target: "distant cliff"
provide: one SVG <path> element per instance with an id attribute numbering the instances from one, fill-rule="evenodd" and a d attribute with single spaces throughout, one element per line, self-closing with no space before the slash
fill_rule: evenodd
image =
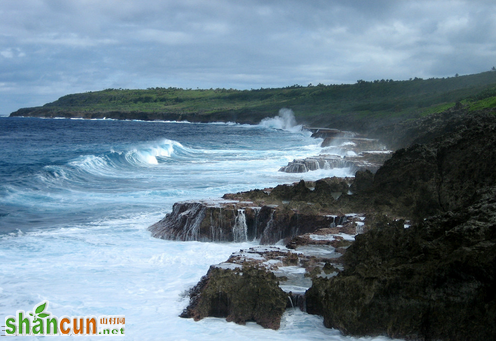
<path id="1" fill-rule="evenodd" d="M 310 125 L 363 132 L 375 131 L 382 126 L 443 111 L 457 105 L 464 105 L 476 110 L 495 105 L 496 87 L 496 72 L 491 71 L 478 74 L 448 78 L 423 80 L 418 78 L 406 81 L 378 80 L 369 82 L 360 80 L 355 84 L 303 86 L 295 85 L 282 88 L 266 88 L 247 90 L 223 89 L 203 89 L 153 88 L 141 90 L 108 89 L 100 91 L 66 95 L 56 101 L 39 107 L 20 109 L 9 116 L 85 118 L 92 119 L 99 118 L 153 120 L 166 120 L 200 122 L 228 121 L 242 123 L 257 123 L 265 117 L 274 117 L 281 108 L 292 108 L 299 123 Z"/>
<path id="2" fill-rule="evenodd" d="M 212 113 L 190 112 L 183 113 L 179 112 L 131 111 L 122 110 L 122 111 L 115 110 L 103 111 L 87 111 L 83 110 L 43 106 L 43 107 L 26 108 L 20 109 L 10 115 L 10 117 L 28 117 L 51 118 L 72 118 L 95 119 L 139 120 L 148 121 L 183 121 L 204 123 L 215 122 L 236 122 L 244 124 L 257 124 L 264 118 L 270 116 L 274 116 L 274 112 L 254 112 L 246 111 L 241 114 L 236 111 L 220 111 Z"/>

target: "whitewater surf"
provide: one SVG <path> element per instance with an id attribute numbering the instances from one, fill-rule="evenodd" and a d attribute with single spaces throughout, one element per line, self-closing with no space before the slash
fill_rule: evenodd
<path id="1" fill-rule="evenodd" d="M 171 211 L 173 203 L 183 200 L 217 198 L 228 193 L 335 175 L 331 169 L 294 175 L 277 171 L 294 158 L 303 158 L 320 153 L 320 139 L 312 139 L 309 133 L 293 127 L 273 126 L 274 121 L 256 126 L 229 124 L 207 124 L 98 120 L 53 120 L 30 118 L 0 118 L 0 139 L 2 143 L 0 166 L 0 258 L 2 265 L 0 272 L 0 318 L 14 314 L 16 310 L 31 311 L 39 302 L 48 301 L 50 313 L 55 316 L 125 316 L 125 340 L 354 340 L 323 326 L 321 318 L 291 309 L 285 313 L 280 331 L 267 330 L 251 323 L 244 327 L 214 317 L 197 322 L 177 317 L 188 303 L 184 293 L 206 273 L 210 265 L 224 261 L 233 252 L 252 246 L 252 242 L 226 243 L 174 242 L 152 238 L 146 228 Z"/>

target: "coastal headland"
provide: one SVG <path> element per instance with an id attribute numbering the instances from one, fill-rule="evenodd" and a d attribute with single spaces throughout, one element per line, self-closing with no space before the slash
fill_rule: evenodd
<path id="1" fill-rule="evenodd" d="M 37 107 L 19 109 L 9 116 L 16 116 L 52 118 L 58 117 L 94 119 L 149 120 L 203 122 L 233 122 L 245 124 L 257 124 L 266 117 L 273 117 L 282 108 L 290 108 L 294 113 L 298 124 L 316 127 L 330 128 L 366 134 L 371 138 L 384 138 L 390 130 L 390 125 L 442 112 L 456 106 L 464 106 L 472 110 L 479 110 L 493 106 L 496 94 L 496 71 L 488 71 L 476 74 L 444 78 L 421 79 L 417 77 L 400 81 L 383 79 L 370 81 L 359 80 L 354 84 L 323 84 L 302 86 L 297 84 L 281 88 L 264 88 L 247 90 L 225 89 L 207 89 L 151 88 L 143 90 L 123 89 L 108 89 L 83 93 L 66 95 L 53 102 Z M 397 145 L 388 145 L 388 149 L 397 150 Z"/>

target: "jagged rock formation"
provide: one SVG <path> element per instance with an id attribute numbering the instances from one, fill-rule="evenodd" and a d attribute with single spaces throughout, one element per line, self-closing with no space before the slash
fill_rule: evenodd
<path id="1" fill-rule="evenodd" d="M 433 114 L 413 120 L 406 120 L 369 129 L 369 135 L 378 139 L 386 145 L 390 149 L 395 150 L 408 147 L 415 144 L 424 144 L 432 142 L 443 135 L 452 133 L 457 131 L 461 128 L 477 125 L 486 120 L 491 121 L 496 109 L 473 112 L 469 112 L 468 109 L 462 106 L 452 108 L 440 113 Z"/>
<path id="2" fill-rule="evenodd" d="M 405 149 L 401 149 L 395 152 L 390 160 L 386 161 L 373 177 L 373 185 L 368 184 L 368 189 L 359 193 L 365 202 L 373 200 L 375 209 L 402 216 L 411 217 L 419 221 L 431 215 L 449 211 L 468 205 L 477 199 L 477 191 L 481 189 L 496 183 L 496 119 L 496 115 L 476 115 L 465 120 L 470 124 L 460 126 L 454 132 L 428 144 L 417 144 Z"/>
<path id="3" fill-rule="evenodd" d="M 182 202 L 174 204 L 172 212 L 166 215 L 166 217 L 149 228 L 153 237 L 165 239 L 188 241 L 244 241 L 248 240 L 248 233 L 246 221 L 246 213 L 247 208 L 238 208 L 234 203 L 224 202 L 213 203 L 195 202 Z M 249 217 L 253 216 L 253 211 L 256 211 L 255 215 L 258 215 L 259 209 L 249 207 Z"/>
<path id="4" fill-rule="evenodd" d="M 465 120 L 471 124 L 459 126 L 452 132 L 428 144 L 416 145 L 397 151 L 374 176 L 367 173 L 361 174 L 356 196 L 342 197 L 351 204 L 363 205 L 367 202 L 380 212 L 392 212 L 415 218 L 417 224 L 405 230 L 403 221 L 375 219 L 375 227 L 356 238 L 356 242 L 349 247 L 343 258 L 345 269 L 332 279 L 315 278 L 311 289 L 306 294 L 308 311 L 323 315 L 326 326 L 339 329 L 349 335 L 381 335 L 422 340 L 488 340 L 496 337 L 496 222 L 496 115 L 476 115 Z"/>
<path id="5" fill-rule="evenodd" d="M 281 317 L 286 308 L 287 302 L 287 295 L 279 288 L 277 279 L 273 273 L 253 266 L 244 266 L 227 268 L 212 266 L 208 272 L 195 287 L 190 290 L 190 303 L 180 317 L 199 319 L 209 316 L 216 317 L 224 317 L 229 321 L 244 325 L 247 321 L 254 321 L 265 328 L 278 329 L 280 325 Z"/>
<path id="6" fill-rule="evenodd" d="M 422 224 L 405 229 L 401 223 L 391 223 L 371 230 L 366 234 L 357 236 L 355 243 L 349 247 L 344 256 L 345 270 L 332 279 L 318 278 L 314 279 L 312 288 L 307 291 L 307 310 L 324 316 L 324 322 L 327 327 L 337 328 L 346 334 L 359 335 L 387 335 L 393 337 L 423 340 L 488 340 L 496 338 L 496 237 L 496 189 L 486 193 L 481 200 L 469 207 L 425 220 Z"/>
<path id="7" fill-rule="evenodd" d="M 268 191 L 268 199 L 274 201 L 282 200 L 288 202 L 310 202 L 314 204 L 318 204 L 324 207 L 333 202 L 342 195 L 348 193 L 351 179 L 347 178 L 341 178 L 333 177 L 318 180 L 314 182 L 310 181 L 300 181 L 299 183 L 287 185 L 286 184 L 280 185 Z M 257 198 L 253 196 L 253 191 L 247 192 L 229 195 L 230 198 L 239 198 L 239 200 L 256 200 Z"/>
<path id="8" fill-rule="evenodd" d="M 210 267 L 208 273 L 188 293 L 190 300 L 189 304 L 180 316 L 186 318 L 192 318 L 199 320 L 208 316 L 223 317 L 230 321 L 243 324 L 249 321 L 254 321 L 266 328 L 279 329 L 282 314 L 288 308 L 297 308 L 306 311 L 304 293 L 311 285 L 311 277 L 327 277 L 335 276 L 342 267 L 338 261 L 342 253 L 338 251 L 349 246 L 354 236 L 347 235 L 346 239 L 339 228 L 317 230 L 314 234 L 307 234 L 292 242 L 295 251 L 274 246 L 266 247 L 255 247 L 232 254 L 227 261 Z M 332 245 L 324 250 L 325 245 Z"/>
<path id="9" fill-rule="evenodd" d="M 350 191 L 354 193 L 360 193 L 369 192 L 373 185 L 374 178 L 374 174 L 369 170 L 364 170 L 366 171 L 357 171 L 355 174 L 355 178 L 350 187 Z"/>
<path id="10" fill-rule="evenodd" d="M 320 147 L 325 147 L 320 155 L 303 159 L 295 159 L 286 166 L 280 168 L 280 172 L 295 173 L 301 173 L 318 170 L 328 170 L 338 168 L 347 168 L 351 174 L 355 174 L 356 171 L 367 170 L 374 172 L 388 159 L 391 157 L 391 151 L 385 149 L 384 145 L 377 139 L 372 139 L 361 137 L 357 137 L 353 132 L 344 132 L 336 129 L 310 128 L 306 128 L 313 131 L 312 137 L 325 138 Z"/>

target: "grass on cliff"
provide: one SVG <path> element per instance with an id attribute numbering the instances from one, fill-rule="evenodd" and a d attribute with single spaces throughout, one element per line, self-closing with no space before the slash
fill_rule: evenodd
<path id="1" fill-rule="evenodd" d="M 142 112 L 155 113 L 208 115 L 217 113 L 228 112 L 244 115 L 255 113 L 273 116 L 283 107 L 291 108 L 297 117 L 302 119 L 314 117 L 345 116 L 351 114 L 361 117 L 391 117 L 411 115 L 419 116 L 442 111 L 454 106 L 458 102 L 469 104 L 472 110 L 495 106 L 496 98 L 496 71 L 490 71 L 472 75 L 443 78 L 433 78 L 425 80 L 418 78 L 405 81 L 382 80 L 368 81 L 359 80 L 356 84 L 328 85 L 321 84 L 304 86 L 296 85 L 280 88 L 266 88 L 247 90 L 223 89 L 207 89 L 151 88 L 143 90 L 109 89 L 99 91 L 67 95 L 42 107 L 57 112 L 102 113 L 119 111 L 125 113 Z"/>
<path id="2" fill-rule="evenodd" d="M 494 87 L 483 91 L 475 96 L 471 96 L 467 98 L 463 99 L 458 102 L 445 103 L 431 107 L 421 113 L 422 116 L 426 116 L 435 113 L 439 113 L 456 106 L 458 103 L 469 108 L 469 111 L 476 111 L 480 110 L 496 108 L 496 87 Z"/>

